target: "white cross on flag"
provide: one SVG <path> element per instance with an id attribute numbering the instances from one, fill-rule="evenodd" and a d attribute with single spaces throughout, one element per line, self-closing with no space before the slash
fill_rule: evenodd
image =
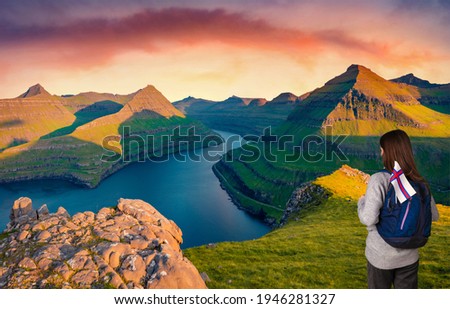
<path id="1" fill-rule="evenodd" d="M 393 170 L 390 179 L 390 181 L 394 188 L 396 196 L 400 203 L 402 203 L 408 199 L 410 199 L 416 192 L 407 179 L 402 170 L 398 162 L 396 161 L 395 161 Z"/>

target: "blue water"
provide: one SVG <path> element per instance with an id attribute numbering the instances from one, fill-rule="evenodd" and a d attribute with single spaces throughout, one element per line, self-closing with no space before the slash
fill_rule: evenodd
<path id="1" fill-rule="evenodd" d="M 218 180 L 212 171 L 212 166 L 215 162 L 203 158 L 199 161 L 187 160 L 183 162 L 171 156 L 167 162 L 156 162 L 134 163 L 117 172 L 103 181 L 96 189 L 90 189 L 82 188 L 67 182 L 58 180 L 40 180 L 0 185 L 0 230 L 4 229 L 9 220 L 9 213 L 14 200 L 22 196 L 31 197 L 35 209 L 46 203 L 52 213 L 61 205 L 72 215 L 78 212 L 89 210 L 95 212 L 106 206 L 116 206 L 119 198 L 141 199 L 151 204 L 166 217 L 175 221 L 182 230 L 184 242 L 182 248 L 223 241 L 239 241 L 257 238 L 267 233 L 271 229 L 236 207 L 231 201 L 227 193 L 221 188 Z M 199 154 L 213 150 L 220 151 L 223 146 L 195 151 Z M 218 131 L 226 140 L 233 134 Z M 234 148 L 240 143 L 229 143 L 226 148 Z M 235 140 L 239 137 L 234 136 Z"/>

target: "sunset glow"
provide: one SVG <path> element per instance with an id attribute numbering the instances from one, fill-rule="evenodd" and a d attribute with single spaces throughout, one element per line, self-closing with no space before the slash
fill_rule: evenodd
<path id="1" fill-rule="evenodd" d="M 190 95 L 209 99 L 222 100 L 230 96 L 273 98 L 280 93 L 288 91 L 300 95 L 322 85 L 331 78 L 343 72 L 352 63 L 362 64 L 386 78 L 394 78 L 411 72 L 420 77 L 436 83 L 450 82 L 450 6 L 447 1 L 234 1 L 44 1 L 21 1 L 5 0 L 0 13 L 0 98 L 15 97 L 34 84 L 41 83 L 50 93 L 60 95 L 91 91 L 128 94 L 151 83 L 171 101 L 179 100 Z"/>

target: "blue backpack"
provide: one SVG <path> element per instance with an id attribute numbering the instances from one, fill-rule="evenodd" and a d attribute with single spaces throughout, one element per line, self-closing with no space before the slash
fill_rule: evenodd
<path id="1" fill-rule="evenodd" d="M 411 198 L 400 204 L 396 197 L 394 188 L 390 182 L 383 206 L 380 211 L 379 221 L 376 225 L 378 232 L 383 239 L 390 245 L 397 248 L 407 249 L 418 248 L 425 245 L 431 232 L 431 195 L 427 186 L 423 183 L 409 181 L 416 192 Z M 383 172 L 390 173 L 389 171 L 383 169 Z"/>

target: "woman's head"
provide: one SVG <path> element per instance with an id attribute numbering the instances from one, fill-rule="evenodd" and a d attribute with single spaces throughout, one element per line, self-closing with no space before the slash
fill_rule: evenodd
<path id="1" fill-rule="evenodd" d="M 387 170 L 392 171 L 394 166 L 394 161 L 397 161 L 401 167 L 405 175 L 409 178 L 414 181 L 424 181 L 423 177 L 418 173 L 415 163 L 412 148 L 410 140 L 408 136 L 404 131 L 400 130 L 394 130 L 384 134 L 380 139 L 380 145 L 382 149 L 382 157 L 384 166 Z"/>

